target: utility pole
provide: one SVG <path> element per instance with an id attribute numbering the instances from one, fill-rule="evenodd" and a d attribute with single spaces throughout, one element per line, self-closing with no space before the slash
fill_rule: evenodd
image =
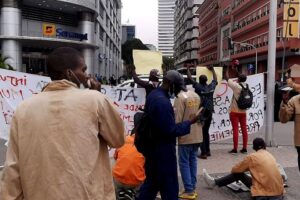
<path id="1" fill-rule="evenodd" d="M 267 81 L 267 95 L 266 116 L 266 127 L 265 140 L 267 145 L 269 146 L 273 146 L 275 145 L 274 136 L 273 138 L 274 124 L 274 102 L 275 82 L 275 78 L 276 56 L 276 39 L 277 17 L 277 1 L 273 0 L 270 0 L 269 28 L 268 47 L 268 60 Z"/>

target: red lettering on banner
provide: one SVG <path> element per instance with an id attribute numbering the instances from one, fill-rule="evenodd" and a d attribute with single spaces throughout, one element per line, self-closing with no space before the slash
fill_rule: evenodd
<path id="1" fill-rule="evenodd" d="M 22 90 L 6 89 L 0 89 L 0 97 L 3 98 L 12 99 L 14 100 L 21 97 L 22 100 L 24 100 L 23 92 Z"/>
<path id="2" fill-rule="evenodd" d="M 9 110 L 5 111 L 7 112 L 4 111 L 2 112 L 5 120 L 5 123 L 9 125 L 11 122 L 13 115 L 14 112 Z"/>
<path id="3" fill-rule="evenodd" d="M 222 81 L 221 86 L 220 88 L 224 88 L 223 91 L 219 92 L 221 93 L 215 94 L 218 96 L 222 96 L 227 93 L 228 88 L 228 84 L 223 82 Z"/>
<path id="4" fill-rule="evenodd" d="M 124 110 L 126 110 L 136 112 L 141 108 L 142 110 L 144 107 L 144 105 L 137 105 L 129 104 L 125 104 L 124 106 Z"/>
<path id="5" fill-rule="evenodd" d="M 11 83 L 9 84 L 15 87 L 16 86 L 23 85 L 21 86 L 26 86 L 27 84 L 27 80 L 25 74 L 24 77 L 20 78 L 11 76 L 6 76 L 0 75 L 0 81 L 7 82 L 5 81 L 9 81 Z"/>

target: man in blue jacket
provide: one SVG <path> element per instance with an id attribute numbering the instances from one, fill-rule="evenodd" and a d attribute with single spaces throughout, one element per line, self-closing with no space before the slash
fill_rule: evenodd
<path id="1" fill-rule="evenodd" d="M 151 126 L 156 139 L 145 158 L 146 158 L 145 165 L 146 179 L 144 183 L 141 187 L 138 199 L 143 200 L 154 200 L 159 190 L 162 198 L 162 199 L 171 200 L 177 200 L 179 190 L 177 172 L 176 149 L 176 137 L 185 135 L 190 133 L 191 124 L 195 123 L 199 118 L 199 114 L 193 117 L 192 120 L 185 121 L 181 123 L 176 124 L 175 121 L 174 111 L 170 101 L 171 96 L 177 95 L 182 90 L 186 90 L 183 77 L 179 72 L 173 70 L 169 70 L 163 80 L 162 86 L 157 89 L 152 91 L 148 96 L 146 101 L 145 110 L 149 115 Z"/>

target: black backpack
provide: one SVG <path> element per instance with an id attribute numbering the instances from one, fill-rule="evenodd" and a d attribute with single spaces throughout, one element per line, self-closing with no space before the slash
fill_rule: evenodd
<path id="1" fill-rule="evenodd" d="M 145 112 L 137 112 L 134 117 L 137 118 L 139 118 L 136 124 L 137 124 L 135 128 L 135 135 L 134 144 L 139 152 L 145 156 L 149 151 L 152 145 L 153 147 L 154 138 L 153 134 L 151 130 L 152 130 L 150 122 L 150 118 L 148 114 Z"/>
<path id="2" fill-rule="evenodd" d="M 237 104 L 239 109 L 243 109 L 243 110 L 251 108 L 251 107 L 253 103 L 253 94 L 249 88 L 248 83 L 245 88 L 242 84 L 239 84 L 242 88 L 240 95 L 237 101 Z"/>

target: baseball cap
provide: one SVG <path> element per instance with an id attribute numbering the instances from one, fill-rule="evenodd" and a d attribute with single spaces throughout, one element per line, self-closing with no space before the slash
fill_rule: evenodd
<path id="1" fill-rule="evenodd" d="M 160 74 L 158 70 L 156 69 L 152 69 L 150 72 L 149 77 L 153 77 L 160 78 Z"/>
<path id="2" fill-rule="evenodd" d="M 185 90 L 186 90 L 185 84 L 184 83 L 184 79 L 182 75 L 183 74 L 181 74 L 177 71 L 173 70 L 169 70 L 166 74 L 164 78 L 165 78 L 171 82 L 171 84 L 173 84 L 180 88 L 180 89 Z"/>

